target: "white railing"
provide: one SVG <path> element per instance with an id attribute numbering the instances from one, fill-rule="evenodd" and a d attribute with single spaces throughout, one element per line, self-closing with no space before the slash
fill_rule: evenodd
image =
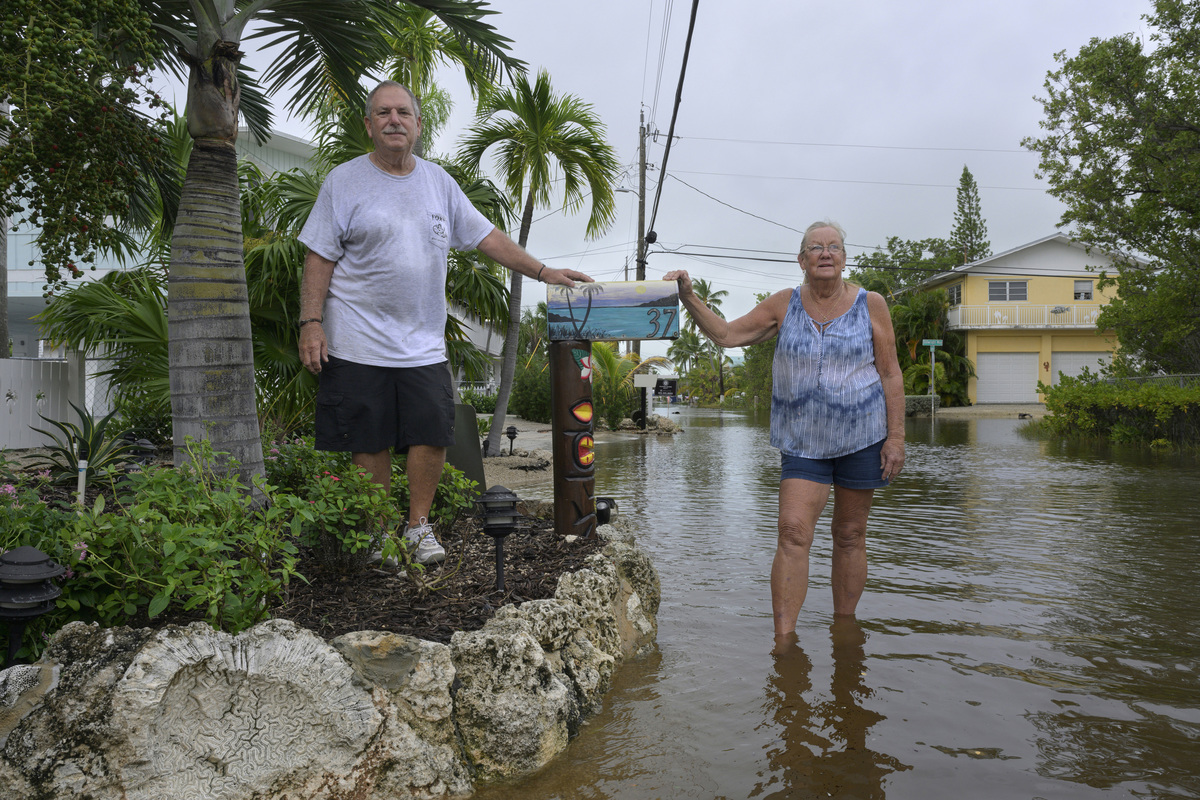
<path id="1" fill-rule="evenodd" d="M 947 328 L 952 329 L 1007 328 L 1095 328 L 1097 319 L 1104 306 L 1096 305 L 1040 305 L 1009 303 L 999 303 L 979 306 L 956 306 L 949 309 Z"/>

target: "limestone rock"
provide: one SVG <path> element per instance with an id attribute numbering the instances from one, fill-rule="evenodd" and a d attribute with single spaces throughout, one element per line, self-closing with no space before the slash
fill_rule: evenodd
<path id="1" fill-rule="evenodd" d="M 455 633 L 450 646 L 389 633 L 360 631 L 327 642 L 287 621 L 268 621 L 234 637 L 199 623 L 156 630 L 106 629 L 75 622 L 58 631 L 37 663 L 0 671 L 0 799 L 155 800 L 172 797 L 223 800 L 277 800 L 434 798 L 471 793 L 475 782 L 518 777 L 539 769 L 564 748 L 610 687 L 616 663 L 653 639 L 661 589 L 653 567 L 634 541 L 632 524 L 622 516 L 599 530 L 609 543 L 578 572 L 561 576 L 555 597 L 502 608 L 480 631 Z"/>
<path id="2" fill-rule="evenodd" d="M 471 792 L 470 775 L 460 756 L 457 743 L 452 692 L 456 672 L 448 646 L 414 637 L 384 632 L 360 631 L 333 639 L 332 644 L 345 658 L 362 683 L 381 695 L 376 702 L 386 716 L 378 750 L 372 755 L 382 777 L 375 789 L 383 797 L 410 796 L 418 786 L 424 795 L 461 794 Z"/>
<path id="3" fill-rule="evenodd" d="M 461 686 L 456 696 L 456 713 L 466 756 L 483 778 L 490 780 L 517 776 L 540 768 L 565 747 L 568 740 L 569 691 L 557 676 L 527 621 L 519 618 L 491 619 L 481 630 L 470 632 L 457 632 L 452 636 L 451 647 Z"/>

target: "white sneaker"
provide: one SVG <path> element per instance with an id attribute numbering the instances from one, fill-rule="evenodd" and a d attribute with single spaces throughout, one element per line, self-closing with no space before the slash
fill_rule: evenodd
<path id="1" fill-rule="evenodd" d="M 432 526 L 422 517 L 418 526 L 406 530 L 403 537 L 406 545 L 414 554 L 414 560 L 421 565 L 425 565 L 443 562 L 446 557 L 445 550 L 437 541 L 434 535 Z"/>

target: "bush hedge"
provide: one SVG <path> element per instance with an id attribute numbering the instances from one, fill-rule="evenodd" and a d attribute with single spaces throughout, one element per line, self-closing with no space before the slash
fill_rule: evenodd
<path id="1" fill-rule="evenodd" d="M 1041 420 L 1042 428 L 1055 435 L 1101 438 L 1121 443 L 1195 447 L 1200 444 L 1200 386 L 1187 387 L 1150 382 L 1116 381 L 1100 381 L 1086 373 L 1078 378 L 1064 376 L 1055 387 L 1039 383 L 1039 391 L 1043 393 L 1048 414 Z"/>

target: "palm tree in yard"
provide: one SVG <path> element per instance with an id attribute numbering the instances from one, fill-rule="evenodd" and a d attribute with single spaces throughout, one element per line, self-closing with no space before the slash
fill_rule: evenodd
<path id="1" fill-rule="evenodd" d="M 240 115 L 257 139 L 265 141 L 271 122 L 270 97 L 287 88 L 293 108 L 312 107 L 314 98 L 332 86 L 346 101 L 362 99 L 359 79 L 387 56 L 386 35 L 400 27 L 395 10 L 415 6 L 432 9 L 477 60 L 518 66 L 506 53 L 508 41 L 482 18 L 491 13 L 481 0 L 341 0 L 145 0 L 144 6 L 167 44 L 166 67 L 188 79 L 186 121 L 193 142 L 171 246 L 168 296 L 170 381 L 176 463 L 185 460 L 184 437 L 204 438 L 239 462 L 243 480 L 264 472 L 255 401 L 254 358 L 243 256 L 237 164 L 234 147 Z M 244 45 L 258 41 L 279 48 L 275 62 L 258 78 L 241 64 Z"/>
<path id="2" fill-rule="evenodd" d="M 561 170 L 564 196 L 563 207 L 571 212 L 589 203 L 589 216 L 585 234 L 591 239 L 602 233 L 615 218 L 614 187 L 620 166 L 612 148 L 605 140 L 605 128 L 588 104 L 571 95 L 555 96 L 548 73 L 541 71 L 532 86 L 526 74 L 515 77 L 513 87 L 484 95 L 480 116 L 460 149 L 460 159 L 477 170 L 485 153 L 495 147 L 498 167 L 513 205 L 523 205 L 518 244 L 526 247 L 535 207 L 550 205 L 554 174 Z M 500 453 L 500 441 L 515 373 L 521 315 L 522 276 L 514 271 L 511 278 L 508 323 L 497 403 L 485 452 Z"/>

